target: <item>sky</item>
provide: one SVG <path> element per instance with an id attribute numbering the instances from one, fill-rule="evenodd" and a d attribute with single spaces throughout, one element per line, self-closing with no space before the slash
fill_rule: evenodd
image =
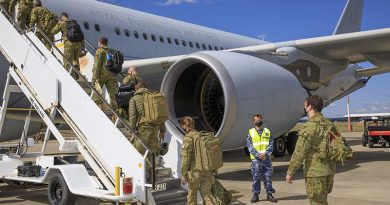
<path id="1" fill-rule="evenodd" d="M 200 25 L 238 34 L 254 38 L 259 38 L 271 42 L 276 42 L 308 38 L 328 35 L 332 34 L 346 3 L 346 0 L 104 0 L 105 2 L 114 4 L 153 14 Z M 365 113 L 390 112 L 390 73 L 372 77 L 365 87 L 355 92 L 350 95 L 350 109 L 351 113 Z M 386 28 L 390 27 L 390 0 L 365 0 L 364 4 L 362 24 L 362 30 L 366 30 Z M 346 97 L 335 102 L 323 110 L 326 117 L 340 117 L 347 114 Z"/>

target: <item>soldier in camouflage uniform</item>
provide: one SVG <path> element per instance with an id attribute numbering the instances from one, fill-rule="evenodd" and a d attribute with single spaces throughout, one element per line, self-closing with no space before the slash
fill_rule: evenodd
<path id="1" fill-rule="evenodd" d="M 304 108 L 309 119 L 304 126 L 299 132 L 299 136 L 295 150 L 292 156 L 286 177 L 287 183 L 292 183 L 292 179 L 299 167 L 303 164 L 303 169 L 307 195 L 311 205 L 327 205 L 327 195 L 332 192 L 333 185 L 333 181 L 336 167 L 335 162 L 325 157 L 321 150 L 320 145 L 324 138 L 329 136 L 327 128 L 336 129 L 332 122 L 325 118 L 321 113 L 323 106 L 323 102 L 320 96 L 311 96 L 305 99 Z"/>
<path id="2" fill-rule="evenodd" d="M 40 0 L 34 0 L 33 5 L 34 7 L 31 12 L 31 16 L 30 23 L 29 27 L 34 27 L 32 26 L 37 25 L 41 30 L 49 39 L 48 41 L 41 33 L 37 31 L 36 35 L 45 45 L 50 51 L 51 47 L 51 44 L 54 40 L 54 36 L 50 34 L 52 29 L 55 25 L 56 24 L 52 22 L 58 22 L 58 19 L 56 15 L 45 8 L 43 8 Z"/>
<path id="3" fill-rule="evenodd" d="M 18 13 L 16 17 L 17 21 L 19 25 L 22 29 L 26 28 L 30 23 L 30 18 L 33 7 L 33 0 L 12 0 L 9 10 L 11 11 L 12 8 L 12 11 L 13 11 L 17 3 L 19 3 L 18 9 Z M 14 12 L 11 12 L 9 13 L 13 13 Z"/>
<path id="4" fill-rule="evenodd" d="M 0 0 L 0 6 L 4 8 L 6 12 L 13 13 L 9 11 L 11 11 L 11 8 L 10 3 L 11 5 L 11 0 Z"/>
<path id="5" fill-rule="evenodd" d="M 137 67 L 133 66 L 131 66 L 128 71 L 128 73 L 124 78 L 122 84 L 123 85 L 127 85 L 134 84 L 134 86 L 140 82 L 144 82 L 143 81 L 140 77 L 139 78 L 138 71 Z"/>
<path id="6" fill-rule="evenodd" d="M 264 187 L 265 187 L 267 195 L 267 200 L 273 202 L 277 202 L 277 199 L 274 198 L 272 194 L 273 193 L 272 180 L 273 167 L 272 166 L 271 156 L 273 149 L 274 139 L 269 129 L 263 127 L 263 117 L 259 114 L 255 114 L 252 119 L 255 127 L 249 130 L 247 138 L 247 146 L 250 153 L 251 161 L 252 159 L 251 172 L 253 177 L 252 186 L 253 197 L 251 200 L 252 203 L 258 202 L 260 193 L 261 187 L 260 179 L 263 178 Z"/>
<path id="7" fill-rule="evenodd" d="M 93 68 L 92 72 L 93 72 L 92 82 L 96 90 L 101 94 L 103 93 L 102 89 L 105 85 L 109 94 L 111 106 L 113 109 L 118 111 L 118 106 L 117 106 L 115 94 L 118 93 L 119 88 L 115 73 L 109 71 L 105 66 L 107 61 L 106 57 L 107 53 L 107 49 L 108 39 L 104 37 L 101 37 L 98 42 L 99 47 L 96 51 L 95 56 Z M 97 95 L 93 95 L 93 99 L 101 109 L 103 104 L 102 100 L 97 97 Z"/>
<path id="8" fill-rule="evenodd" d="M 143 94 L 149 91 L 148 90 L 144 82 L 139 82 L 135 87 L 136 91 L 134 95 L 131 99 L 129 103 L 129 123 L 131 129 L 137 132 L 138 136 L 145 144 L 147 146 L 151 149 L 151 151 L 159 155 L 162 150 L 161 149 L 159 141 L 159 136 L 163 140 L 165 133 L 165 127 L 164 123 L 160 124 L 154 124 L 146 123 L 143 118 L 144 114 L 143 98 Z M 134 143 L 134 147 L 142 154 L 146 153 L 146 149 L 143 145 L 139 139 L 135 139 Z M 152 163 L 151 155 L 149 155 L 147 165 L 146 167 L 147 171 L 147 179 L 149 182 L 151 175 L 151 161 Z M 160 131 L 160 136 L 157 135 Z"/>
<path id="9" fill-rule="evenodd" d="M 67 61 L 71 62 L 74 67 L 79 71 L 80 71 L 79 60 L 81 50 L 84 46 L 83 47 L 83 42 L 72 42 L 66 38 L 67 27 L 70 21 L 68 14 L 64 12 L 60 16 L 60 20 L 56 26 L 52 29 L 51 34 L 54 35 L 61 31 L 62 33 L 62 37 L 64 45 L 64 56 L 67 60 L 68 61 L 64 60 L 64 66 L 68 72 L 71 66 Z M 73 78 L 77 80 L 79 76 L 76 72 L 72 72 L 71 74 Z"/>
<path id="10" fill-rule="evenodd" d="M 187 201 L 189 205 L 197 205 L 197 193 L 199 189 L 203 198 L 203 204 L 209 205 L 212 204 L 216 204 L 212 196 L 211 191 L 211 187 L 214 181 L 213 173 L 209 172 L 201 171 L 197 171 L 194 169 L 195 165 L 195 157 L 194 136 L 199 136 L 198 131 L 195 130 L 195 124 L 194 120 L 190 117 L 184 117 L 180 122 L 181 127 L 183 128 L 187 135 L 184 138 L 181 153 L 181 162 L 182 180 L 181 178 L 183 184 L 188 183 L 188 192 Z"/>

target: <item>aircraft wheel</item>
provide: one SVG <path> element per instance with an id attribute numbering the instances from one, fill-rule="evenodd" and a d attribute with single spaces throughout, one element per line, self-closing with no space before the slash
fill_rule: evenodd
<path id="1" fill-rule="evenodd" d="M 367 141 L 368 141 L 366 136 L 364 135 L 362 135 L 362 146 L 365 147 L 367 146 Z"/>
<path id="2" fill-rule="evenodd" d="M 244 147 L 243 150 L 247 157 L 248 156 L 249 158 L 250 154 L 248 147 Z"/>
<path id="3" fill-rule="evenodd" d="M 51 177 L 51 179 L 48 186 L 48 195 L 49 203 L 52 205 L 74 205 L 76 200 L 76 196 L 71 193 L 61 173 L 56 173 L 52 179 Z"/>
<path id="4" fill-rule="evenodd" d="M 368 146 L 369 148 L 373 148 L 374 146 L 374 145 L 373 141 L 369 140 L 368 142 Z"/>
<path id="5" fill-rule="evenodd" d="M 286 145 L 287 143 L 287 151 L 291 156 L 295 150 L 295 146 L 298 139 L 298 133 L 297 131 L 293 131 L 289 133 L 288 134 L 286 142 L 287 140 Z"/>
<path id="6" fill-rule="evenodd" d="M 279 137 L 274 139 L 274 147 L 273 152 L 272 154 L 276 157 L 283 157 L 285 153 L 286 149 L 286 144 L 285 137 L 283 136 Z"/>

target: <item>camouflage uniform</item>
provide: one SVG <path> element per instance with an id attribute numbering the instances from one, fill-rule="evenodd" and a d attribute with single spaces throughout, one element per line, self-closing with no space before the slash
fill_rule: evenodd
<path id="1" fill-rule="evenodd" d="M 115 94 L 118 93 L 119 87 L 118 88 L 118 83 L 116 79 L 116 74 L 111 72 L 105 67 L 106 63 L 107 47 L 103 46 L 98 48 L 95 54 L 95 56 L 93 68 L 93 77 L 92 82 L 97 91 L 101 94 L 103 93 L 102 89 L 104 85 L 105 85 L 109 94 L 111 105 L 114 110 L 117 110 L 118 106 L 117 106 Z M 93 99 L 99 107 L 101 107 L 103 103 L 96 95 L 93 95 Z"/>
<path id="2" fill-rule="evenodd" d="M 33 0 L 12 0 L 9 10 L 11 11 L 11 8 L 13 11 L 15 7 L 17 2 L 19 2 L 18 11 L 16 18 L 19 25 L 22 29 L 26 27 L 30 24 L 30 18 L 33 6 Z"/>
<path id="3" fill-rule="evenodd" d="M 143 99 L 143 94 L 149 91 L 145 88 L 141 88 L 136 91 L 134 95 L 131 99 L 129 103 L 129 122 L 131 130 L 137 131 L 138 137 L 150 148 L 152 152 L 159 154 L 160 150 L 159 138 L 158 133 L 159 131 L 165 133 L 165 124 L 152 124 L 144 122 L 143 118 L 144 114 Z M 142 154 L 146 153 L 146 149 L 138 139 L 135 139 L 134 143 L 134 147 Z M 148 176 L 146 177 L 149 178 L 151 169 L 152 156 L 148 155 L 147 172 Z"/>
<path id="4" fill-rule="evenodd" d="M 213 172 L 197 171 L 194 169 L 195 165 L 195 155 L 194 138 L 198 136 L 198 131 L 195 130 L 188 133 L 184 138 L 181 153 L 181 165 L 182 175 L 188 182 L 188 193 L 187 200 L 189 205 L 197 205 L 197 193 L 199 189 L 203 198 L 204 204 L 208 205 L 211 204 L 215 204 L 215 203 L 212 197 L 211 191 L 211 187 L 214 182 Z"/>
<path id="5" fill-rule="evenodd" d="M 122 84 L 125 85 L 130 85 L 128 84 L 133 83 L 135 85 L 140 82 L 144 82 L 143 81 L 138 75 L 127 74 L 124 78 Z"/>
<path id="6" fill-rule="evenodd" d="M 67 18 L 63 16 L 64 20 L 58 22 L 58 24 L 52 29 L 51 34 L 54 35 L 61 31 L 62 33 L 62 37 L 64 45 L 64 58 L 68 61 L 64 60 L 64 66 L 68 72 L 71 66 L 67 61 L 71 62 L 74 67 L 79 71 L 80 71 L 79 59 L 81 50 L 84 46 L 83 47 L 83 42 L 72 42 L 68 40 L 66 36 L 67 29 L 68 23 L 71 21 Z M 75 72 L 70 73 L 74 79 L 78 79 L 79 75 Z"/>
<path id="7" fill-rule="evenodd" d="M 11 9 L 10 10 L 11 7 L 10 6 L 11 0 L 0 0 L 0 6 L 2 6 L 8 13 Z"/>
<path id="8" fill-rule="evenodd" d="M 305 178 L 306 190 L 311 205 L 327 205 L 327 195 L 332 192 L 333 184 L 333 180 L 336 169 L 335 162 L 322 157 L 319 146 L 324 137 L 328 137 L 328 132 L 324 128 L 331 126 L 335 129 L 334 125 L 320 113 L 318 113 L 311 117 L 300 131 L 299 136 L 294 153 L 291 159 L 287 174 L 293 176 L 303 162 L 303 169 Z"/>
<path id="9" fill-rule="evenodd" d="M 251 169 L 252 179 L 252 192 L 255 194 L 260 194 L 261 188 L 261 176 L 263 179 L 264 187 L 266 191 L 267 194 L 273 194 L 272 177 L 273 171 L 272 162 L 270 157 L 272 153 L 273 149 L 274 140 L 271 134 L 266 152 L 266 159 L 262 161 L 259 157 L 259 154 L 253 146 L 252 139 L 248 134 L 247 139 L 247 145 L 248 149 L 253 156 L 256 158 L 252 160 Z M 262 130 L 258 130 L 259 137 L 260 136 L 262 135 Z"/>
<path id="10" fill-rule="evenodd" d="M 54 40 L 54 36 L 51 33 L 52 27 L 55 25 L 52 25 L 52 21 L 49 22 L 47 19 L 47 15 L 51 15 L 56 18 L 55 14 L 54 14 L 47 9 L 42 7 L 34 7 L 31 12 L 31 16 L 30 23 L 29 27 L 33 27 L 36 24 L 49 39 L 51 41 L 46 40 L 41 33 L 37 31 L 36 36 L 44 43 L 46 47 L 50 50 L 51 46 L 51 44 Z"/>

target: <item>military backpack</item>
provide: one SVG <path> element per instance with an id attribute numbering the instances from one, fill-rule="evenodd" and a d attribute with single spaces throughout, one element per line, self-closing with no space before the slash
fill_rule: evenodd
<path id="1" fill-rule="evenodd" d="M 337 130 L 333 125 L 328 125 L 330 126 L 324 127 L 323 136 L 324 136 L 319 146 L 319 151 L 321 158 L 325 159 L 329 159 L 333 161 L 343 162 L 341 163 L 344 164 L 344 161 L 351 159 L 353 155 L 353 152 L 351 148 L 346 140 Z"/>
<path id="2" fill-rule="evenodd" d="M 213 135 L 215 133 L 202 131 L 198 133 L 200 135 L 193 138 L 194 142 L 194 146 L 195 160 L 194 169 L 197 171 L 206 171 L 211 172 L 216 171 L 223 166 L 222 152 L 220 144 L 220 140 Z"/>
<path id="3" fill-rule="evenodd" d="M 66 38 L 71 42 L 82 42 L 84 39 L 84 35 L 79 24 L 78 24 L 76 20 L 72 20 L 68 22 L 66 26 Z"/>
<path id="4" fill-rule="evenodd" d="M 119 73 L 122 71 L 122 67 L 124 60 L 123 53 L 119 51 L 112 49 L 107 49 L 106 58 L 106 64 L 105 66 L 110 72 L 118 74 Z"/>
<path id="5" fill-rule="evenodd" d="M 230 205 L 232 201 L 232 193 L 225 189 L 221 183 L 220 184 L 219 180 L 215 179 L 214 182 L 211 187 L 211 192 L 217 203 L 217 205 Z"/>
<path id="6" fill-rule="evenodd" d="M 158 92 L 145 92 L 143 95 L 143 103 L 144 111 L 143 122 L 148 123 L 155 124 L 159 124 L 163 123 L 167 120 L 169 116 L 167 99 L 166 98 L 162 93 Z"/>

